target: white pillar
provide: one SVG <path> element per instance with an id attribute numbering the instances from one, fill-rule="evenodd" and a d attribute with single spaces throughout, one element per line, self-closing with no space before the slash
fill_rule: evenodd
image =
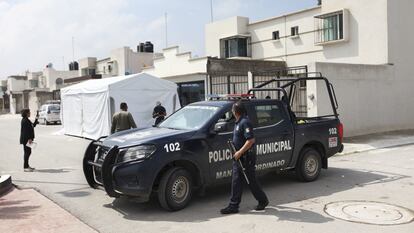
<path id="1" fill-rule="evenodd" d="M 248 74 L 248 89 L 250 89 L 254 88 L 253 83 L 253 76 L 252 72 L 249 71 Z"/>

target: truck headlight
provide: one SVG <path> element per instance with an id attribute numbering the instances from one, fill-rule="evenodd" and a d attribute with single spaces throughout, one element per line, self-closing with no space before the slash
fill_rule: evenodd
<path id="1" fill-rule="evenodd" d="M 139 160 L 144 159 L 149 157 L 156 151 L 156 147 L 153 145 L 142 145 L 140 146 L 132 147 L 127 149 L 122 153 L 121 153 L 119 159 L 118 157 L 118 162 L 125 162 Z"/>

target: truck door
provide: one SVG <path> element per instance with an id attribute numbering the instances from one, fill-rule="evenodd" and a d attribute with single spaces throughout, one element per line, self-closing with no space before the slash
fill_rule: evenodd
<path id="1" fill-rule="evenodd" d="M 277 101 L 264 101 L 256 104 L 251 104 L 248 109 L 248 111 L 254 126 L 254 132 L 256 139 L 255 149 L 257 157 L 256 169 L 259 171 L 271 169 L 280 169 L 287 166 L 293 151 L 294 142 L 293 127 L 281 103 Z"/>
<path id="2" fill-rule="evenodd" d="M 226 180 L 231 178 L 232 170 L 232 156 L 229 148 L 228 147 L 227 141 L 232 139 L 233 132 L 235 121 L 235 119 L 231 111 L 231 108 L 227 108 L 224 112 L 220 117 L 220 118 L 213 123 L 212 127 L 219 122 L 227 122 L 227 129 L 224 131 L 219 133 L 211 134 L 207 140 L 208 148 L 208 157 L 210 176 L 210 180 L 215 183 L 219 183 Z"/>

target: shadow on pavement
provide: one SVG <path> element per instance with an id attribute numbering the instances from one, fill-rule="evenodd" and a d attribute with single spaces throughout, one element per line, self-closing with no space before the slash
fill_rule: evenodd
<path id="1" fill-rule="evenodd" d="M 324 216 L 318 213 L 307 210 L 297 208 L 280 206 L 268 206 L 265 211 L 259 212 L 252 211 L 247 214 L 258 215 L 268 215 L 277 217 L 278 221 L 303 222 L 314 223 L 323 223 L 331 221 L 333 221 L 333 218 L 327 217 Z"/>
<path id="2" fill-rule="evenodd" d="M 33 180 L 26 180 L 14 179 L 13 181 L 20 183 L 35 183 L 48 184 L 65 185 L 73 185 L 86 186 L 90 187 L 85 183 L 81 183 L 65 182 L 59 182 L 49 181 Z"/>
<path id="3" fill-rule="evenodd" d="M 86 189 L 90 190 L 90 187 L 85 187 L 83 188 L 74 189 L 62 191 L 57 193 L 62 195 L 66 197 L 73 198 L 83 197 L 91 195 L 92 194 L 88 191 L 80 191 Z"/>
<path id="4" fill-rule="evenodd" d="M 64 168 L 62 169 L 35 169 L 34 172 L 47 173 L 66 173 L 71 171 L 72 170 L 74 169 L 68 169 Z"/>
<path id="5" fill-rule="evenodd" d="M 257 204 L 248 190 L 245 190 L 240 210 L 240 214 L 253 214 L 272 215 L 281 220 L 300 222 L 320 223 L 333 220 L 318 213 L 303 209 L 299 209 L 283 206 L 283 205 L 295 202 L 302 201 L 318 197 L 328 196 L 335 193 L 345 191 L 353 188 L 382 183 L 392 182 L 398 180 L 409 177 L 397 174 L 360 170 L 354 170 L 332 167 L 327 170 L 323 170 L 318 180 L 310 183 L 302 183 L 296 181 L 294 174 L 290 173 L 277 175 L 274 173 L 270 173 L 260 178 L 260 182 L 269 198 L 270 204 L 266 211 L 262 212 L 250 212 Z M 135 203 L 131 200 L 120 198 L 103 206 L 114 209 L 123 215 L 125 219 L 140 221 L 165 221 L 188 222 L 199 222 L 208 221 L 214 218 L 220 218 L 219 210 L 228 204 L 230 192 L 230 184 L 209 188 L 206 192 L 206 196 L 200 197 L 194 195 L 192 201 L 188 207 L 178 212 L 169 212 L 162 209 L 154 197 L 147 203 Z M 311 200 L 313 204 L 320 204 L 322 210 L 325 203 L 319 200 Z"/>
<path id="6" fill-rule="evenodd" d="M 0 199 L 0 220 L 3 219 L 3 220 L 10 219 L 22 219 L 27 218 L 31 216 L 31 212 L 40 207 L 41 206 L 36 205 L 18 206 L 27 201 L 29 200 L 6 201 L 4 199 Z"/>

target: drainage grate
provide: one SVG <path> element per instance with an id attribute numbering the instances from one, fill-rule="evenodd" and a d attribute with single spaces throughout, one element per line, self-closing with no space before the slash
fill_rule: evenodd
<path id="1" fill-rule="evenodd" d="M 329 215 L 333 217 L 347 221 L 359 223 L 378 225 L 394 225 L 408 223 L 414 220 L 414 214 L 411 210 L 401 207 L 385 203 L 378 202 L 362 201 L 342 201 L 338 202 L 330 203 L 325 206 L 325 212 Z"/>

